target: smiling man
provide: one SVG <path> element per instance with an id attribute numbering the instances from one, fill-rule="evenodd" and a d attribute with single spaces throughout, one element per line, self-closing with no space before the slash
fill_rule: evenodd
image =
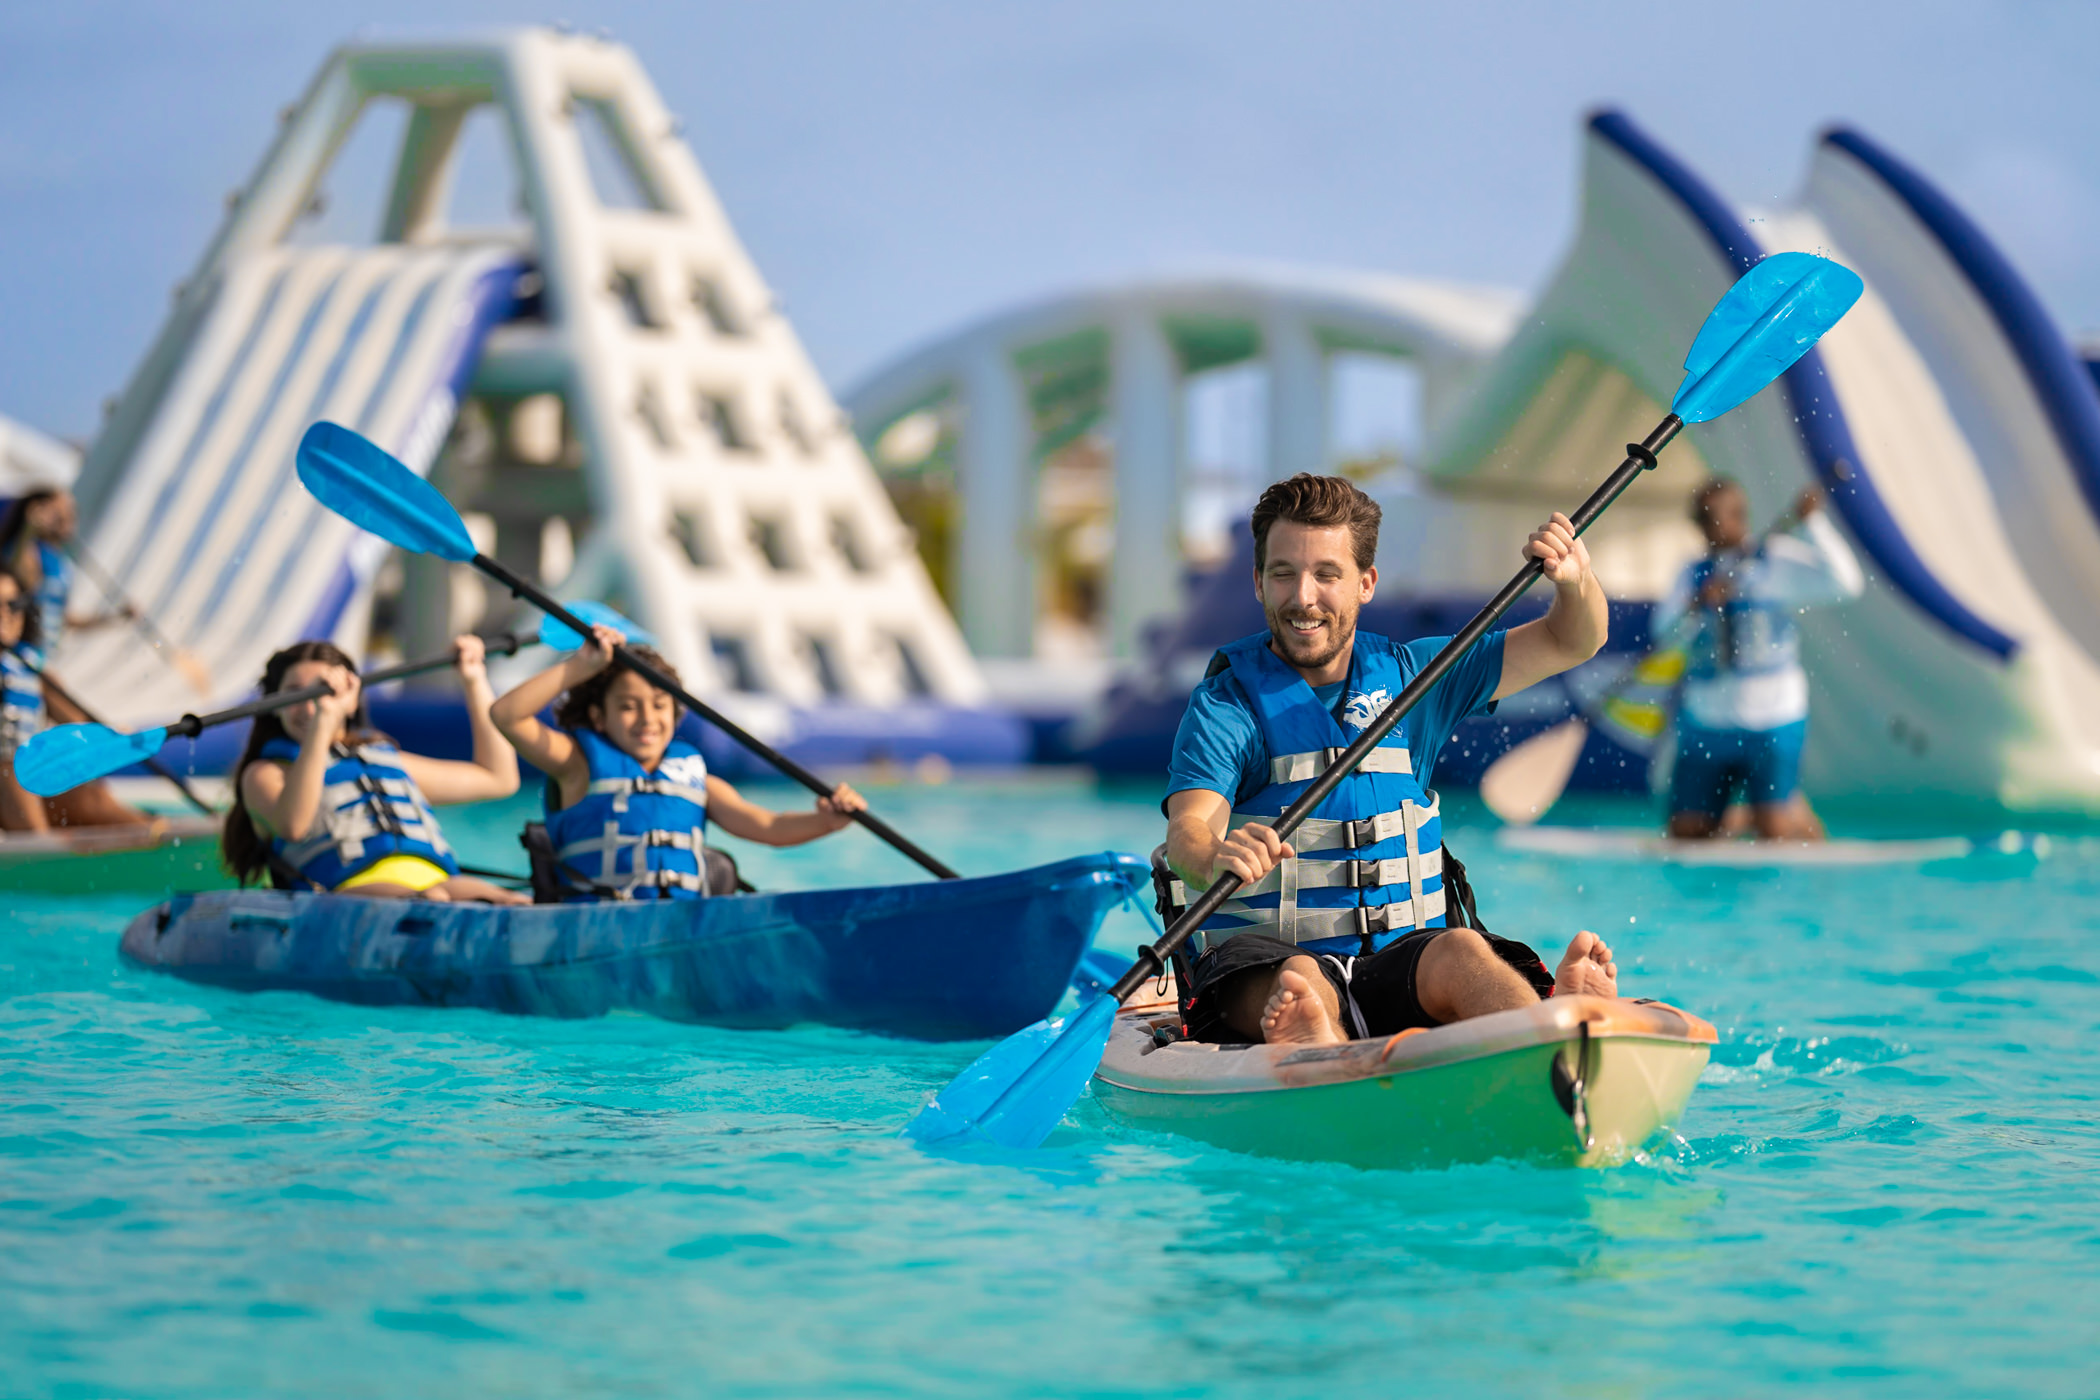
<path id="1" fill-rule="evenodd" d="M 1256 580 L 1268 630 L 1223 647 L 1192 697 L 1176 738 L 1165 803 L 1175 903 L 1183 906 L 1229 869 L 1245 884 L 1188 945 L 1195 957 L 1181 966 L 1185 1016 L 1191 1035 L 1208 1041 L 1325 1043 L 1427 1027 L 1533 1003 L 1545 992 L 1615 995 L 1616 977 L 1609 948 L 1591 932 L 1576 934 L 1550 981 L 1529 948 L 1450 924 L 1437 798 L 1427 787 L 1436 756 L 1457 723 L 1503 697 L 1589 660 L 1607 638 L 1607 603 L 1566 517 L 1556 514 L 1529 537 L 1523 554 L 1540 559 L 1555 595 L 1544 619 L 1485 635 L 1285 843 L 1270 825 L 1451 639 L 1437 636 L 1400 645 L 1356 628 L 1360 608 L 1374 597 L 1380 507 L 1346 479 L 1301 474 L 1267 488 L 1252 514 Z"/>

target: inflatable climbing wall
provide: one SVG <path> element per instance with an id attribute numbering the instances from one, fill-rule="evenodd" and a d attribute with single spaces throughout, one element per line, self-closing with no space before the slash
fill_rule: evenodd
<path id="1" fill-rule="evenodd" d="M 54 663 L 115 723 L 145 722 L 244 695 L 270 650 L 307 635 L 414 651 L 464 626 L 529 621 L 451 566 L 392 555 L 306 498 L 293 475 L 293 447 L 309 422 L 326 417 L 359 428 L 445 489 L 489 551 L 568 596 L 607 598 L 642 623 L 691 686 L 788 744 L 800 730 L 935 751 L 959 733 L 999 750 L 1017 730 L 969 725 L 984 697 L 981 677 L 857 443 L 632 52 L 603 40 L 532 29 L 471 43 L 349 46 L 337 51 L 285 120 L 254 178 L 228 199 L 228 214 L 82 466 L 84 545 L 211 679 L 209 696 L 121 628 L 76 635 Z M 365 120 L 395 114 L 374 229 L 339 241 L 314 237 Z M 491 151 L 514 174 L 513 222 L 491 229 L 448 221 L 456 186 Z"/>

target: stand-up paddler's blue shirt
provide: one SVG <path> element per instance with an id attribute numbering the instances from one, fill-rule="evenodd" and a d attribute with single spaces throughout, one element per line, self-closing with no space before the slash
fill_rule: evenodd
<path id="1" fill-rule="evenodd" d="M 1224 908 L 1199 941 L 1208 945 L 1239 930 L 1270 933 L 1315 951 L 1368 952 L 1415 928 L 1444 924 L 1438 803 L 1427 785 L 1436 756 L 1460 719 L 1489 709 L 1501 676 L 1505 633 L 1485 637 L 1318 809 L 1294 840 L 1300 854 Z M 1245 639 L 1221 650 L 1213 673 L 1196 691 L 1180 728 L 1170 769 L 1169 793 L 1196 788 L 1222 793 L 1232 804 L 1234 825 L 1270 819 L 1290 804 L 1331 754 L 1363 730 L 1449 640 L 1429 637 L 1400 647 L 1370 633 L 1359 633 L 1347 681 L 1315 690 L 1268 651 L 1266 634 Z M 1176 880 L 1171 894 L 1178 905 L 1194 897 Z"/>

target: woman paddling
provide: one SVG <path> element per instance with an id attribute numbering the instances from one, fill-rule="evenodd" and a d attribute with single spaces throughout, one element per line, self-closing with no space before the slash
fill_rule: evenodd
<path id="1" fill-rule="evenodd" d="M 44 726 L 45 716 L 41 683 L 40 628 L 33 593 L 14 572 L 0 570 L 0 830 L 41 832 L 49 828 L 43 800 L 25 790 L 14 777 L 14 760 L 17 750 Z"/>
<path id="2" fill-rule="evenodd" d="M 44 659 L 56 651 L 67 629 L 92 629 L 131 615 L 128 611 L 77 619 L 68 612 L 74 567 L 67 551 L 77 532 L 77 506 L 69 490 L 55 487 L 31 491 L 14 502 L 0 519 L 0 568 L 12 575 L 29 601 L 34 618 L 37 672 L 41 674 Z M 61 827 L 149 824 L 149 817 L 117 800 L 107 782 L 93 782 L 47 800 L 36 800 L 37 825 L 25 829 L 44 830 L 53 820 Z M 89 717 L 58 690 L 55 676 L 50 687 L 37 680 L 45 719 L 59 723 L 85 722 Z"/>
<path id="3" fill-rule="evenodd" d="M 672 697 L 627 668 L 611 669 L 614 649 L 625 641 L 621 632 L 599 625 L 585 647 L 499 698 L 491 712 L 495 725 L 525 759 L 547 775 L 547 829 L 567 900 L 695 898 L 705 896 L 705 829 L 710 817 L 730 834 L 774 847 L 801 844 L 841 830 L 867 803 L 844 783 L 805 813 L 777 813 L 748 802 L 725 780 L 709 774 L 700 751 L 674 736 L 682 709 Z M 650 648 L 635 646 L 628 649 L 677 681 L 671 666 Z M 559 699 L 556 728 L 541 723 L 537 713 Z"/>
<path id="4" fill-rule="evenodd" d="M 266 873 L 288 886 L 362 896 L 521 904 L 526 897 L 461 873 L 430 806 L 503 798 L 517 791 L 519 781 L 515 755 L 490 722 L 491 695 L 481 638 L 463 635 L 454 642 L 473 735 L 473 761 L 444 760 L 403 752 L 375 733 L 359 726 L 362 688 L 353 661 L 332 643 L 306 640 L 271 656 L 260 684 L 264 695 L 325 682 L 331 693 L 257 717 L 235 773 L 235 797 L 222 842 L 226 864 L 244 884 Z"/>

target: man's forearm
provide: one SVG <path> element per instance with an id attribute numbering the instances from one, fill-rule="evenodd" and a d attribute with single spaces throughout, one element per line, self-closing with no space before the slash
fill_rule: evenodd
<path id="1" fill-rule="evenodd" d="M 1169 865 L 1186 883 L 1207 887 L 1219 840 L 1206 821 L 1185 815 L 1170 822 L 1166 845 Z"/>
<path id="2" fill-rule="evenodd" d="M 1557 587 L 1544 621 L 1556 647 L 1574 664 L 1588 660 L 1601 650 L 1608 636 L 1608 604 L 1593 574 L 1586 574 L 1574 590 Z"/>

